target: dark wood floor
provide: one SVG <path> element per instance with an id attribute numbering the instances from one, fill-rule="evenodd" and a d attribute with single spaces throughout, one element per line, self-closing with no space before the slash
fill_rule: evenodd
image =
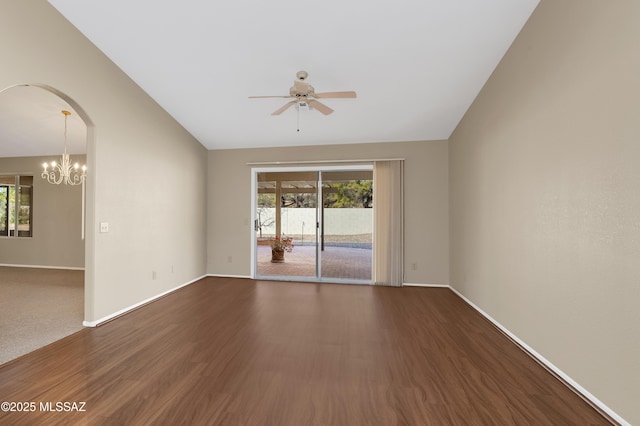
<path id="1" fill-rule="evenodd" d="M 97 328 L 84 330 L 0 368 L 0 401 L 33 402 L 39 405 L 34 413 L 0 412 L 0 424 L 121 424 L 328 425 L 401 425 L 495 424 L 568 425 L 610 424 L 600 415 L 514 345 L 447 288 L 398 288 L 321 284 L 266 282 L 208 277 L 144 307 Z M 40 402 L 85 402 L 86 412 L 57 412 L 40 410 Z"/>

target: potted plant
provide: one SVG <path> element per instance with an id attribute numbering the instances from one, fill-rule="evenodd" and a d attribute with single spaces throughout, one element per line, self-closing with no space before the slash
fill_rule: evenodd
<path id="1" fill-rule="evenodd" d="M 270 243 L 272 250 L 272 258 L 271 262 L 276 263 L 280 263 L 284 262 L 284 255 L 285 251 L 290 252 L 292 251 L 294 246 L 293 241 L 291 237 L 281 237 L 277 236 L 270 239 Z"/>

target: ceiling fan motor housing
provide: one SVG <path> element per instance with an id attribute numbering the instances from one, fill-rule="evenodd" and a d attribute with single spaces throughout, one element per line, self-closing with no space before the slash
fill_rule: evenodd
<path id="1" fill-rule="evenodd" d="M 290 89 L 290 95 L 293 97 L 306 97 L 314 95 L 314 87 L 309 84 L 305 82 L 301 81 L 294 81 L 294 85 Z"/>

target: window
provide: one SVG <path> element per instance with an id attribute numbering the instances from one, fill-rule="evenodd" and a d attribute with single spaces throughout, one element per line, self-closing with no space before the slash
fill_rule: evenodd
<path id="1" fill-rule="evenodd" d="M 23 237 L 32 237 L 32 232 L 33 198 L 32 194 L 33 190 L 33 176 L 11 175 L 0 175 L 0 236 Z"/>

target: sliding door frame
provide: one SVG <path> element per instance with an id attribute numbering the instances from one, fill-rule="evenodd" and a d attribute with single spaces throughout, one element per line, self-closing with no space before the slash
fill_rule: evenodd
<path id="1" fill-rule="evenodd" d="M 366 171 L 373 170 L 373 164 L 361 164 L 341 165 L 294 166 L 252 167 L 251 172 L 251 223 L 250 230 L 251 252 L 251 278 L 256 279 L 270 279 L 284 281 L 294 281 L 327 282 L 357 284 L 371 285 L 374 281 L 344 279 L 340 278 L 323 278 L 321 268 L 321 251 L 319 248 L 323 226 L 323 215 L 319 212 L 324 208 L 323 203 L 322 172 L 337 171 Z M 316 277 L 258 276 L 257 247 L 257 241 L 255 227 L 257 216 L 257 212 L 258 174 L 267 172 L 319 172 L 317 184 L 317 211 L 316 215 L 317 219 L 316 244 Z"/>

